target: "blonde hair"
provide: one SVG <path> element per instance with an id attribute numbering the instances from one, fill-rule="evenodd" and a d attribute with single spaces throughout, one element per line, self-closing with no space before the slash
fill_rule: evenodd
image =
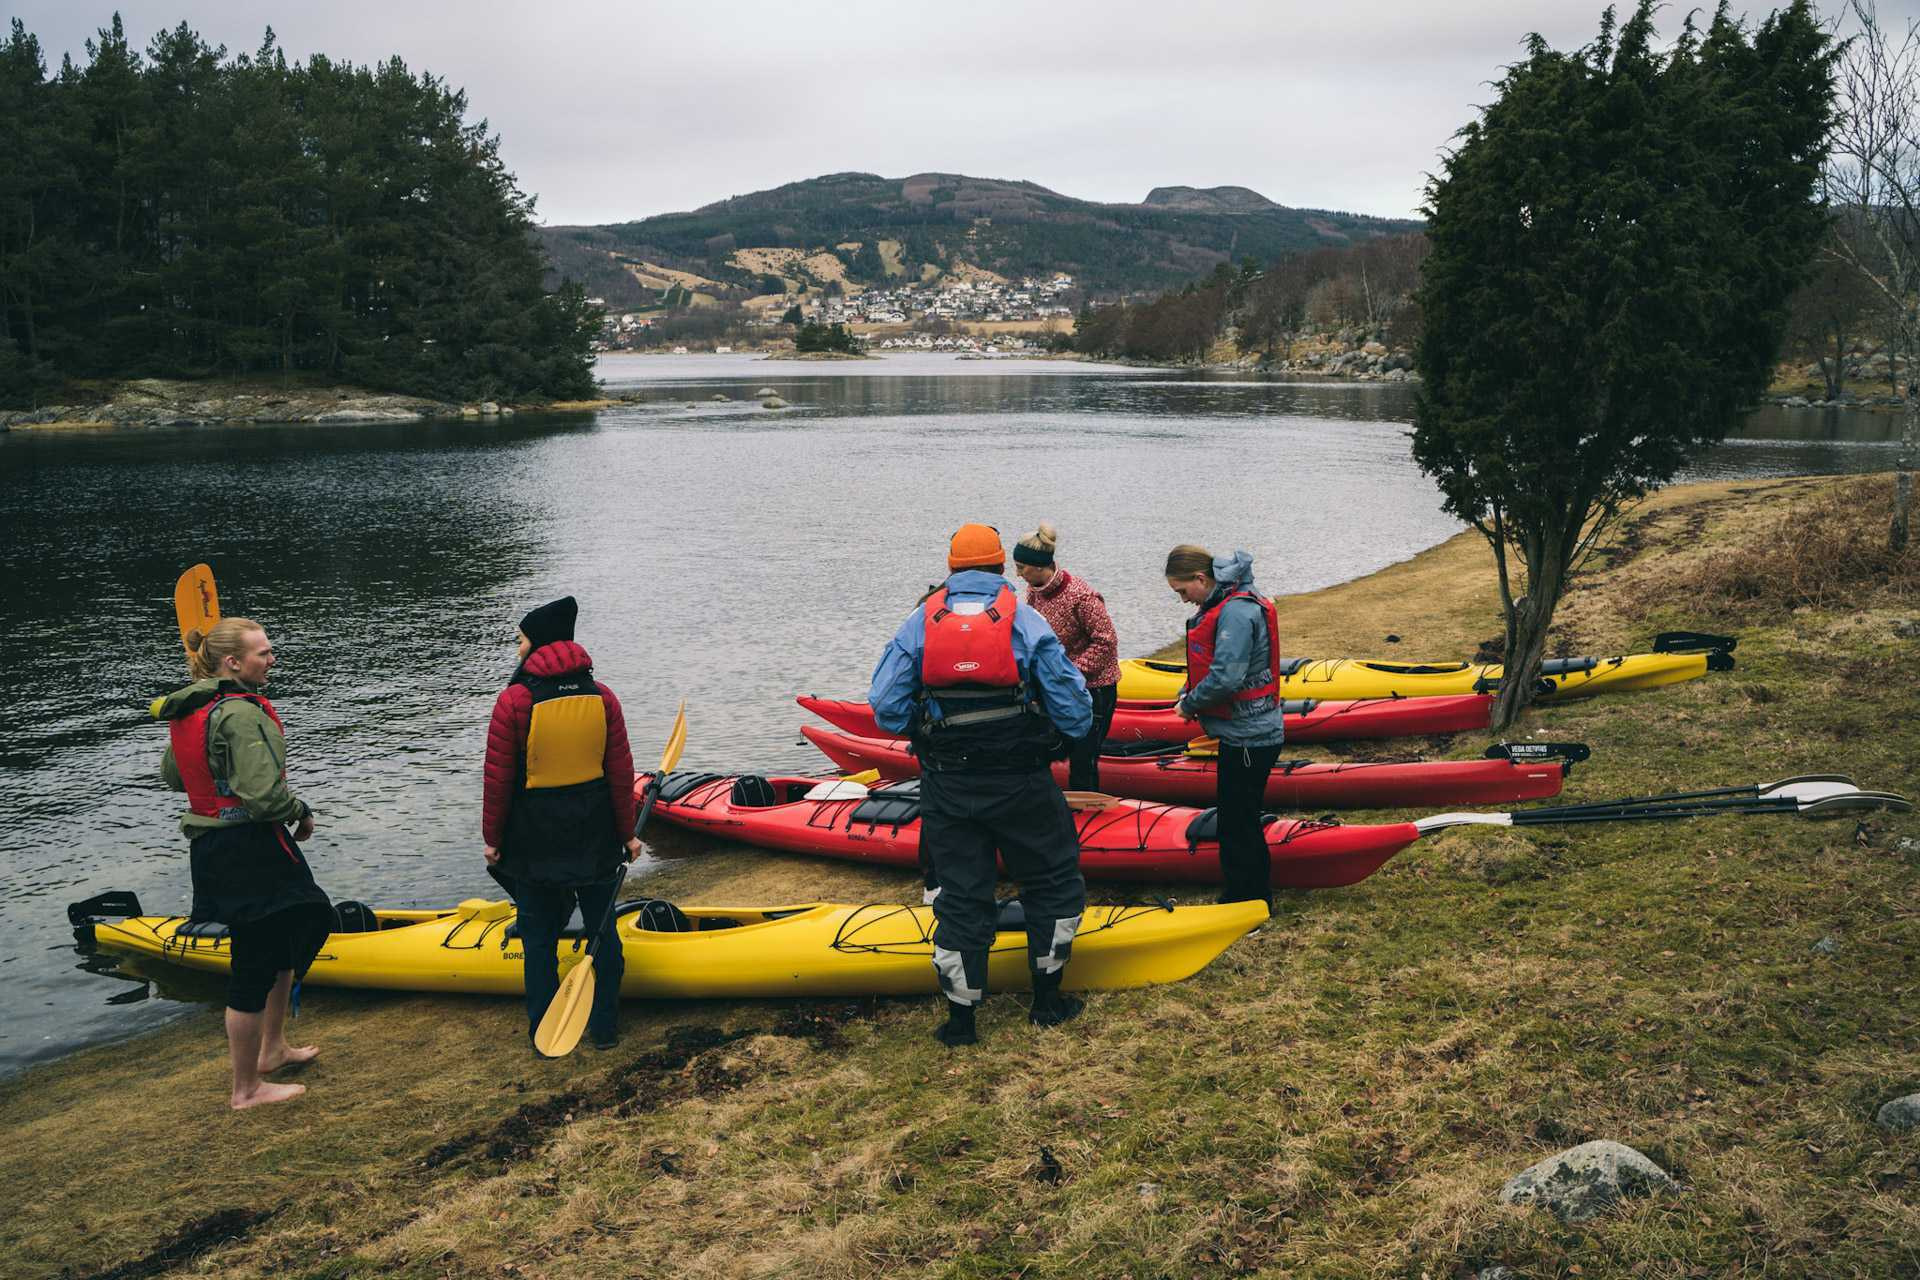
<path id="1" fill-rule="evenodd" d="M 1183 578 L 1201 574 L 1212 577 L 1214 557 L 1206 548 L 1193 544 L 1182 544 L 1172 549 L 1167 556 L 1164 576 L 1168 578 Z"/>
<path id="2" fill-rule="evenodd" d="M 265 630 L 258 622 L 242 617 L 227 617 L 219 620 L 204 634 L 197 628 L 189 630 L 185 636 L 190 672 L 196 680 L 214 679 L 221 675 L 225 658 L 239 656 L 246 649 L 245 636 Z"/>
<path id="3" fill-rule="evenodd" d="M 1019 540 L 1018 546 L 1052 555 L 1058 543 L 1058 535 L 1056 527 L 1049 522 L 1042 521 L 1034 533 Z"/>

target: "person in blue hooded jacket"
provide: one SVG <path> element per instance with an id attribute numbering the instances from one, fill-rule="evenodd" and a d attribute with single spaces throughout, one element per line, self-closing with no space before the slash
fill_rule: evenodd
<path id="1" fill-rule="evenodd" d="M 1198 720 L 1203 731 L 1219 740 L 1217 791 L 1219 849 L 1223 876 L 1222 902 L 1260 900 L 1271 906 L 1270 857 L 1261 822 L 1265 787 L 1284 740 L 1284 715 L 1277 691 L 1280 666 L 1276 609 L 1253 583 L 1251 558 L 1244 550 L 1220 558 L 1201 547 L 1185 543 L 1169 552 L 1164 572 L 1170 589 L 1197 610 L 1187 624 L 1187 685 L 1175 707 L 1183 717 Z"/>
<path id="2" fill-rule="evenodd" d="M 1048 766 L 1091 729 L 1092 706 L 1085 682 L 1045 618 L 1019 600 L 1004 575 L 1005 557 L 998 531 L 971 523 L 952 536 L 948 578 L 906 618 L 880 658 L 867 695 L 882 729 L 910 736 L 921 764 L 921 848 L 934 876 L 934 963 L 947 1004 L 948 1020 L 935 1035 L 949 1047 L 977 1043 L 975 1013 L 986 994 L 988 958 L 996 932 L 996 852 L 1021 888 L 1034 994 L 1030 1022 L 1053 1026 L 1078 1014 L 1082 1002 L 1060 990 L 1085 901 L 1076 825 Z"/>

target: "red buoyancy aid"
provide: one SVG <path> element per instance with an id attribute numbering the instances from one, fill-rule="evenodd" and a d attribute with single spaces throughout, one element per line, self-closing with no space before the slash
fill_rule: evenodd
<path id="1" fill-rule="evenodd" d="M 1255 688 L 1238 690 L 1228 700 L 1199 709 L 1217 715 L 1230 713 L 1232 703 L 1277 696 L 1280 653 L 1278 638 L 1277 610 L 1271 601 L 1243 589 L 1232 591 L 1190 624 L 1187 636 L 1187 690 L 1195 689 L 1205 680 L 1213 663 L 1216 635 L 1220 614 L 1226 604 L 1235 599 L 1248 599 L 1259 605 L 1265 615 L 1268 633 L 1268 682 Z"/>
<path id="2" fill-rule="evenodd" d="M 271 702 L 259 694 L 222 692 L 192 712 L 169 723 L 170 738 L 175 762 L 187 795 L 191 813 L 195 815 L 227 821 L 248 821 L 250 816 L 245 806 L 235 799 L 226 779 L 214 776 L 210 759 L 211 716 L 224 701 L 237 698 L 255 703 L 284 731 L 284 726 Z"/>
<path id="3" fill-rule="evenodd" d="M 1013 642 L 1017 604 L 1011 587 L 1003 585 L 993 603 L 980 612 L 961 613 L 948 608 L 948 591 L 943 588 L 927 598 L 924 608 L 925 634 L 921 667 L 922 684 L 929 688 L 949 688 L 960 684 L 1010 689 L 1021 684 Z"/>

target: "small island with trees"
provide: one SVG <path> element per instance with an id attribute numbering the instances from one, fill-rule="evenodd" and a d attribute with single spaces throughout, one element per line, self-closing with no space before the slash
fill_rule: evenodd
<path id="1" fill-rule="evenodd" d="M 50 76 L 38 40 L 15 18 L 0 55 L 0 408 L 105 398 L 124 380 L 250 380 L 263 395 L 277 388 L 353 387 L 445 404 L 570 401 L 595 395 L 591 345 L 601 317 L 575 283 L 545 288 L 543 256 L 533 236 L 532 203 L 501 163 L 498 138 L 468 119 L 465 93 L 394 58 L 374 66 L 287 58 L 270 29 L 256 51 L 231 56 L 182 24 L 154 38 L 144 53 L 130 46 L 118 16 L 88 44 L 84 66 L 68 61 Z"/>

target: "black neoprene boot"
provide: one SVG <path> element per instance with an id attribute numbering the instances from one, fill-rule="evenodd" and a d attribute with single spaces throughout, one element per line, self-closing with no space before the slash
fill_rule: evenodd
<path id="1" fill-rule="evenodd" d="M 1051 1027 L 1066 1022 L 1080 1013 L 1084 1006 L 1083 1001 L 1075 996 L 1065 994 L 1060 990 L 1064 976 L 1063 969 L 1048 973 L 1033 972 L 1033 1002 L 1029 1016 L 1030 1023 L 1037 1026 Z"/>
<path id="2" fill-rule="evenodd" d="M 937 1039 L 949 1047 L 955 1047 L 978 1044 L 978 1039 L 975 1022 L 976 1007 L 972 1005 L 963 1004 L 949 1000 L 947 1004 L 948 1012 L 948 1021 L 934 1032 Z"/>

